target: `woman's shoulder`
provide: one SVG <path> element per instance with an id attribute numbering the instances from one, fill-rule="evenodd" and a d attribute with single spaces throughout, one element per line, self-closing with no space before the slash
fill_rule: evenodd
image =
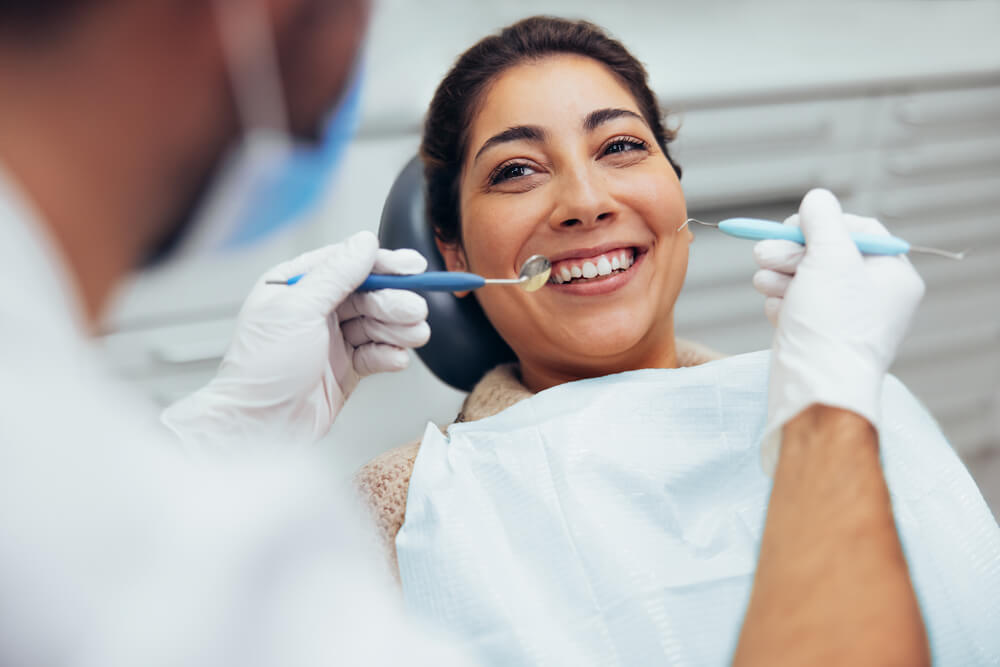
<path id="1" fill-rule="evenodd" d="M 420 441 L 414 441 L 405 445 L 388 451 L 376 457 L 359 469 L 355 476 L 355 484 L 362 497 L 375 512 L 375 518 L 380 523 L 394 523 L 398 517 L 398 525 L 401 526 L 405 507 L 409 481 L 420 445 Z"/>
<path id="2" fill-rule="evenodd" d="M 359 469 L 355 476 L 355 487 L 362 501 L 369 511 L 375 526 L 376 533 L 385 551 L 392 572 L 398 576 L 395 548 L 395 538 L 404 521 L 409 482 L 420 445 L 420 441 L 416 441 L 388 451 L 376 457 Z"/>

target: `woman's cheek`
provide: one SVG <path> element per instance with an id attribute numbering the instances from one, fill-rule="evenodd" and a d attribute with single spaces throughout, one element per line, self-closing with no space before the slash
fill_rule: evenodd
<path id="1" fill-rule="evenodd" d="M 512 205 L 484 207 L 477 213 L 473 213 L 475 224 L 470 224 L 466 238 L 466 247 L 471 265 L 493 268 L 497 278 L 504 276 L 516 262 L 519 251 L 529 239 L 535 228 L 531 223 L 537 216 L 537 211 L 530 207 L 517 205 L 517 201 Z"/>
<path id="2" fill-rule="evenodd" d="M 654 226 L 660 231 L 671 233 L 676 232 L 676 228 L 670 226 L 679 217 L 683 217 L 686 211 L 683 195 L 675 178 L 665 178 L 666 174 L 659 174 L 638 182 L 639 187 L 635 194 L 639 208 L 650 223 L 655 221 Z"/>
<path id="3" fill-rule="evenodd" d="M 498 233 L 498 226 L 494 220 L 495 214 L 489 207 L 472 205 L 465 208 L 462 213 L 463 219 L 463 240 L 471 271 L 478 271 L 482 272 L 490 268 L 490 262 L 493 257 L 486 250 L 495 244 L 495 237 Z"/>

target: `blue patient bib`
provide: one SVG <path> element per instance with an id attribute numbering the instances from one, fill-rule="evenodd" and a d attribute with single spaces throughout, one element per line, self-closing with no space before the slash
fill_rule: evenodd
<path id="1" fill-rule="evenodd" d="M 768 353 L 760 351 L 686 368 L 642 370 L 561 385 L 533 396 L 490 418 L 451 426 L 446 436 L 429 424 L 411 476 L 405 522 L 395 542 L 407 606 L 455 635 L 487 665 L 724 665 L 731 661 L 749 597 L 772 482 L 760 468 L 759 444 L 766 417 Z M 931 641 L 935 664 L 976 665 L 1000 663 L 1000 530 L 971 479 L 927 412 L 896 379 L 889 377 L 883 392 L 882 458 L 899 531 Z"/>

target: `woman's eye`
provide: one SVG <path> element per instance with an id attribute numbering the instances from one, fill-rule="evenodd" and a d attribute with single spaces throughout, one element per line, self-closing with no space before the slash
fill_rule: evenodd
<path id="1" fill-rule="evenodd" d="M 531 167 L 525 164 L 515 164 L 501 165 L 491 176 L 490 183 L 493 185 L 506 181 L 530 175 L 535 172 Z"/>
<path id="2" fill-rule="evenodd" d="M 622 137 L 609 142 L 605 148 L 604 155 L 619 154 L 639 150 L 643 150 L 647 148 L 646 142 L 639 139 Z"/>

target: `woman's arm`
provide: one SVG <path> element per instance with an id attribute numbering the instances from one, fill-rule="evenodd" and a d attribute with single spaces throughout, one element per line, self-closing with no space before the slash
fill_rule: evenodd
<path id="1" fill-rule="evenodd" d="M 880 466 L 877 435 L 870 423 L 855 413 L 815 404 L 785 424 L 782 442 L 753 591 L 734 660 L 734 665 L 928 665 L 930 660 L 927 638 L 894 523 L 888 491 Z"/>

